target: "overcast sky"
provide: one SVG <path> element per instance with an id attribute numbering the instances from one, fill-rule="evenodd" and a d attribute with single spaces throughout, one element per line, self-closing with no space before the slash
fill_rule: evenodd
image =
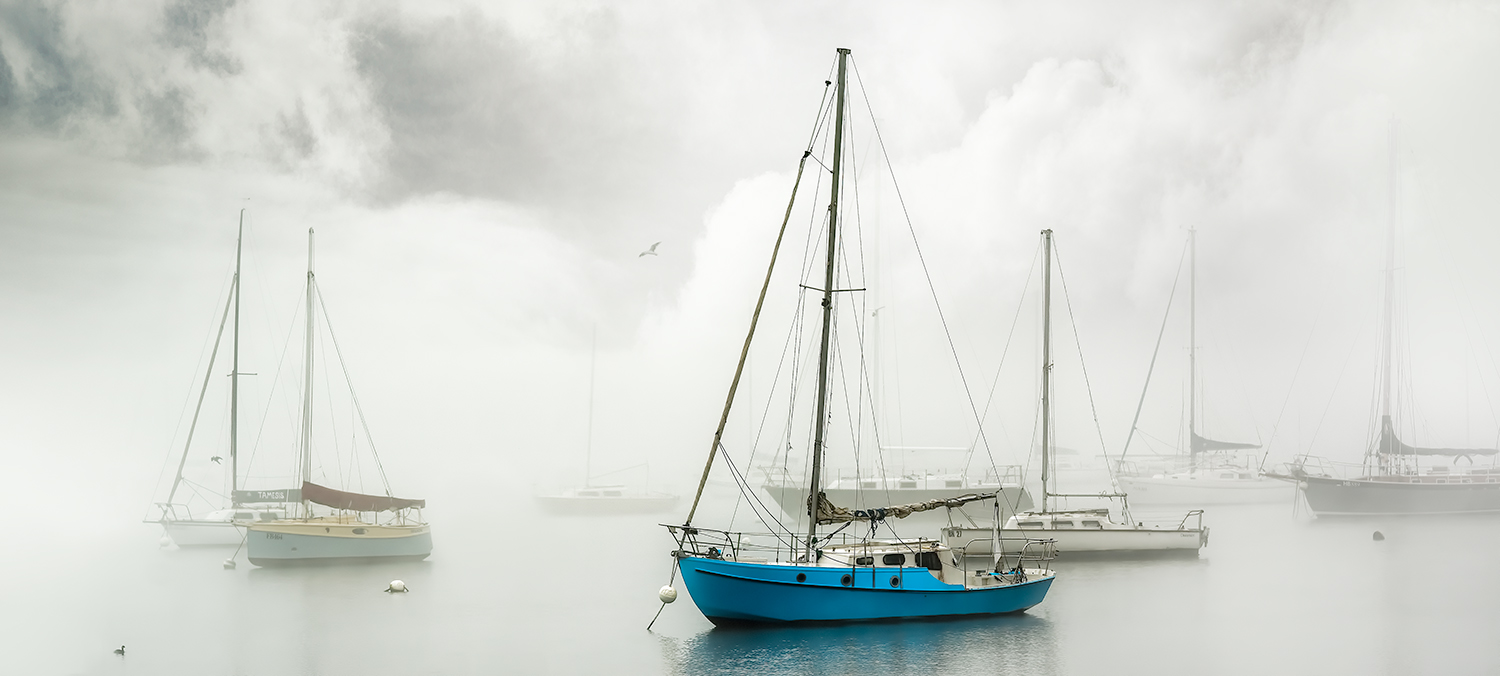
<path id="1" fill-rule="evenodd" d="M 402 493 L 432 493 L 465 468 L 497 469 L 517 492 L 581 471 L 590 335 L 599 335 L 595 447 L 606 467 L 646 461 L 680 493 L 701 461 L 836 46 L 851 48 L 972 388 L 989 387 L 1043 228 L 1054 228 L 1109 451 L 1120 450 L 1189 227 L 1199 229 L 1199 311 L 1209 430 L 1229 438 L 1275 440 L 1273 454 L 1306 450 L 1356 460 L 1366 436 L 1391 169 L 1388 131 L 1396 121 L 1413 433 L 1434 445 L 1495 444 L 1500 313 L 1495 312 L 1500 120 L 1500 9 L 1478 2 L 1049 3 L 331 2 L 322 3 L 1 1 L 0 25 L 0 437 L 11 489 L 79 480 L 141 505 L 171 445 L 232 269 L 236 215 L 247 207 L 246 334 L 260 371 L 274 372 L 303 277 L 307 228 L 318 230 L 318 274 L 373 425 Z M 901 362 L 901 399 L 923 415 L 902 425 L 909 445 L 958 445 L 974 433 L 943 342 L 913 329 L 882 349 Z M 885 302 L 913 325 L 934 321 L 893 189 L 877 200 Z M 1171 325 L 1147 418 L 1156 435 L 1170 439 L 1182 411 L 1182 315 Z M 1061 364 L 1063 443 L 1083 447 L 1095 438 L 1077 377 Z M 1025 343 L 1009 381 L 1031 392 L 1035 313 L 1022 312 Z M 785 330 L 769 330 L 771 346 L 753 357 L 768 381 Z M 1018 393 L 1013 428 L 1033 416 Z M 636 256 L 658 240 L 660 257 Z"/>

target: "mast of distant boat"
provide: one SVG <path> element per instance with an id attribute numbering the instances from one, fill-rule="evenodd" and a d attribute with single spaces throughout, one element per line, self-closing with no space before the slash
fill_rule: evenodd
<path id="1" fill-rule="evenodd" d="M 1196 429 L 1197 397 L 1196 355 L 1196 228 L 1189 228 L 1189 265 L 1190 269 L 1189 304 L 1189 369 L 1190 373 L 1189 384 L 1189 433 L 1188 442 L 1190 467 L 1196 466 L 1197 458 Z"/>
<path id="2" fill-rule="evenodd" d="M 807 562 L 813 563 L 818 509 L 822 499 L 821 486 L 821 469 L 825 438 L 828 369 L 837 244 L 838 207 L 841 185 L 841 168 L 847 61 L 850 49 L 839 48 L 837 80 L 831 192 L 828 214 L 828 231 L 825 280 L 821 304 L 822 310 L 821 340 L 818 375 L 818 388 L 811 465 L 810 489 L 808 502 L 809 520 L 805 554 Z"/>
<path id="3" fill-rule="evenodd" d="M 309 227 L 308 264 L 306 283 L 306 299 L 304 381 L 300 459 L 300 486 L 311 479 L 311 457 L 313 401 L 314 349 L 314 296 L 315 290 L 314 263 L 314 230 Z M 310 505 L 305 498 L 302 500 L 304 517 L 311 516 Z"/>
<path id="4" fill-rule="evenodd" d="M 1395 245 L 1398 216 L 1400 205 L 1396 123 L 1392 120 L 1389 132 L 1389 191 L 1387 252 L 1384 288 L 1384 315 L 1382 323 L 1380 405 L 1381 427 L 1375 448 L 1380 474 L 1389 474 L 1391 461 L 1381 448 L 1385 430 L 1393 427 L 1391 413 L 1394 361 L 1393 336 L 1395 281 Z"/>
<path id="5" fill-rule="evenodd" d="M 237 435 L 238 411 L 237 407 L 238 395 L 240 326 L 241 272 L 244 208 L 240 212 L 236 251 L 236 265 L 233 284 L 234 302 L 234 329 L 232 353 L 230 430 L 229 451 L 231 468 L 230 477 L 230 490 L 231 506 L 236 508 L 240 504 L 237 497 Z"/>
<path id="6" fill-rule="evenodd" d="M 597 331 L 596 326 L 591 332 L 591 354 L 587 422 L 585 458 L 585 488 L 591 487 L 591 460 L 592 426 L 595 384 L 595 374 L 597 351 Z"/>
<path id="7" fill-rule="evenodd" d="M 1052 365 L 1050 353 L 1050 277 L 1052 250 L 1052 230 L 1042 230 L 1044 251 L 1043 260 L 1043 302 L 1041 392 L 1042 421 L 1041 426 L 1041 451 L 1042 509 L 1043 513 L 1050 511 L 1050 466 L 1051 460 L 1050 445 L 1051 441 L 1050 394 L 1051 370 Z"/>

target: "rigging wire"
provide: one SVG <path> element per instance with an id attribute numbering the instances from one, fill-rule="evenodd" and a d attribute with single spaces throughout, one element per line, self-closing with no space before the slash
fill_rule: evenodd
<path id="1" fill-rule="evenodd" d="M 375 461 L 380 477 L 385 489 L 387 497 L 394 497 L 385 471 L 369 429 L 367 420 L 352 382 L 347 363 L 343 357 L 320 287 L 314 283 L 313 291 L 323 313 L 324 323 L 332 342 L 350 393 L 351 399 L 371 449 L 371 454 Z"/>
<path id="2" fill-rule="evenodd" d="M 979 435 L 984 445 L 991 467 L 998 475 L 998 468 L 980 422 L 980 415 L 961 363 L 957 349 L 937 295 L 936 289 L 915 231 L 914 225 L 904 198 L 894 174 L 894 168 L 875 119 L 873 108 L 856 63 L 852 57 L 850 59 L 860 91 L 870 113 L 873 130 L 886 165 L 891 174 L 893 186 L 905 220 L 912 238 L 914 249 L 928 285 L 938 315 L 946 336 L 970 410 L 980 431 Z"/>
<path id="3" fill-rule="evenodd" d="M 1271 446 L 1275 439 L 1285 412 L 1295 390 L 1297 379 L 1312 341 L 1315 335 L 1318 324 L 1322 317 L 1321 307 L 1319 311 L 1315 316 L 1314 321 L 1307 340 L 1295 368 L 1289 387 L 1288 393 L 1279 412 L 1270 436 L 1266 443 L 1265 451 L 1261 457 L 1261 461 L 1258 471 L 1264 472 L 1265 464 L 1270 452 Z"/>
<path id="4" fill-rule="evenodd" d="M 1058 273 L 1069 318 L 1075 341 L 1075 345 L 1078 349 L 1081 370 L 1084 380 L 1091 411 L 1102 450 L 1107 456 L 1107 448 L 1105 444 L 1099 419 L 1088 376 L 1082 348 L 1076 324 L 1076 318 L 1072 309 L 1059 249 L 1054 240 L 1053 247 L 1053 256 L 1057 263 Z M 1114 474 L 1113 469 L 1109 473 Z"/>
<path id="5" fill-rule="evenodd" d="M 1131 441 L 1137 431 L 1139 421 L 1149 387 L 1150 381 L 1159 352 L 1160 345 L 1165 332 L 1177 286 L 1181 278 L 1182 266 L 1188 251 L 1188 246 L 1185 242 L 1171 289 L 1156 343 L 1153 351 L 1152 358 L 1148 366 L 1148 370 L 1136 411 L 1128 434 L 1120 455 L 1121 462 L 1123 462 Z"/>

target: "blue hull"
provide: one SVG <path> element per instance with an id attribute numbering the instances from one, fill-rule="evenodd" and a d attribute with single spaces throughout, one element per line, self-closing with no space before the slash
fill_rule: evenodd
<path id="1" fill-rule="evenodd" d="M 1042 602 L 1053 579 L 1050 575 L 1020 584 L 972 589 L 942 583 L 925 568 L 838 568 L 747 563 L 692 557 L 679 560 L 684 583 L 700 611 L 715 624 L 738 623 L 831 622 L 983 615 L 1022 612 Z"/>

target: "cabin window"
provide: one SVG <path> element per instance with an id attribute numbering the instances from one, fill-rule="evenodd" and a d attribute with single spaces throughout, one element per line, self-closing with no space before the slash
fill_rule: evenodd
<path id="1" fill-rule="evenodd" d="M 1472 483 L 1472 480 L 1467 478 L 1462 480 L 1462 483 L 1467 484 Z"/>
<path id="2" fill-rule="evenodd" d="M 268 512 L 260 512 L 259 515 L 259 520 L 264 521 L 273 521 L 278 518 L 276 513 Z"/>
<path id="3" fill-rule="evenodd" d="M 918 552 L 916 555 L 916 565 L 934 571 L 941 571 L 942 567 L 942 562 L 938 553 L 934 551 L 928 552 Z"/>
<path id="4" fill-rule="evenodd" d="M 353 533 L 357 535 L 362 535 L 367 533 L 367 529 L 363 528 L 354 528 Z"/>
<path id="5" fill-rule="evenodd" d="M 1249 480 L 1253 478 L 1251 474 L 1245 473 L 1240 473 L 1238 476 L 1239 479 L 1245 480 Z"/>
<path id="6" fill-rule="evenodd" d="M 1436 478 L 1435 483 L 1442 484 L 1446 484 L 1448 480 L 1444 479 L 1437 479 Z"/>
<path id="7" fill-rule="evenodd" d="M 1411 483 L 1420 483 L 1420 479 L 1418 478 L 1413 478 L 1408 481 Z"/>
<path id="8" fill-rule="evenodd" d="M 946 480 L 945 483 L 945 487 L 950 488 L 959 488 L 963 485 L 961 480 Z"/>
<path id="9" fill-rule="evenodd" d="M 1054 521 L 1054 528 L 1059 529 L 1070 529 L 1074 528 L 1074 523 L 1071 521 Z"/>
<path id="10" fill-rule="evenodd" d="M 1235 473 L 1229 472 L 1224 472 L 1226 473 L 1221 473 L 1219 478 L 1224 479 L 1235 479 L 1236 477 Z"/>
<path id="11" fill-rule="evenodd" d="M 254 514 L 250 512 L 236 512 L 233 516 L 234 519 L 241 520 L 249 520 L 254 518 Z"/>
<path id="12" fill-rule="evenodd" d="M 904 480 L 899 482 L 899 488 L 906 489 L 912 489 L 916 488 L 916 482 L 914 481 Z"/>
<path id="13" fill-rule="evenodd" d="M 622 495 L 621 491 L 617 490 L 607 490 L 602 494 L 607 497 L 618 497 Z"/>
<path id="14" fill-rule="evenodd" d="M 1039 521 L 1030 521 L 1028 522 L 1021 522 L 1017 524 L 1019 528 L 1043 528 L 1043 523 Z"/>
<path id="15" fill-rule="evenodd" d="M 1082 523 L 1082 527 L 1087 528 L 1092 528 L 1097 529 L 1101 528 L 1100 522 L 1095 520 L 1084 520 Z"/>
<path id="16" fill-rule="evenodd" d="M 862 556 L 856 558 L 855 563 L 858 566 L 873 566 L 874 560 L 872 556 Z"/>
<path id="17" fill-rule="evenodd" d="M 888 566 L 901 566 L 905 564 L 905 554 L 887 554 L 882 557 L 882 564 Z"/>
<path id="18" fill-rule="evenodd" d="M 875 481 L 861 481 L 861 488 L 868 489 L 874 489 L 877 485 Z"/>
<path id="19" fill-rule="evenodd" d="M 598 491 L 579 491 L 578 495 L 586 497 L 596 497 L 599 495 Z"/>

